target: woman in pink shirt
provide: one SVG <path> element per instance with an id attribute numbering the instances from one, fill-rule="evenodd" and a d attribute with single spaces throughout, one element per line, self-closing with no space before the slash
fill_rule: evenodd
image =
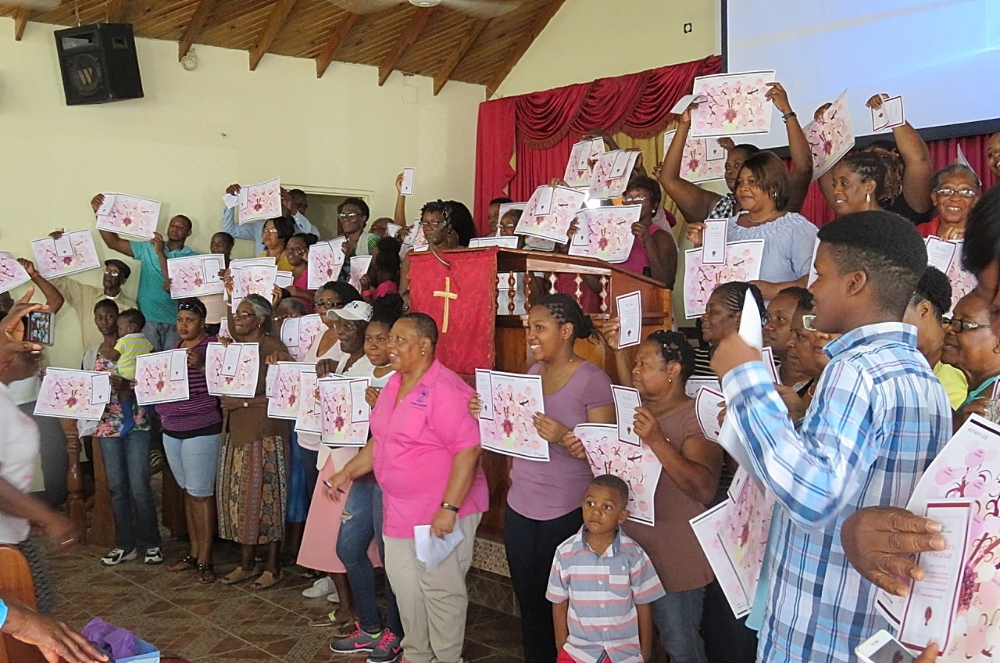
<path id="1" fill-rule="evenodd" d="M 462 660 L 468 599 L 464 580 L 471 564 L 476 530 L 489 501 L 486 479 L 480 464 L 481 448 L 477 421 L 469 414 L 468 405 L 474 391 L 455 373 L 434 360 L 438 333 L 435 321 L 421 312 L 403 315 L 391 328 L 388 347 L 390 364 L 396 372 L 382 390 L 371 414 L 371 431 L 374 444 L 365 447 L 335 478 L 339 482 L 357 478 L 373 470 L 383 491 L 385 568 L 397 598 L 404 634 L 402 644 L 404 658 L 413 663 L 457 663 Z M 443 538 L 457 530 L 463 537 L 437 566 L 429 569 L 416 556 L 415 527 L 430 525 L 429 536 Z M 327 488 L 335 492 L 340 486 L 330 483 Z"/>

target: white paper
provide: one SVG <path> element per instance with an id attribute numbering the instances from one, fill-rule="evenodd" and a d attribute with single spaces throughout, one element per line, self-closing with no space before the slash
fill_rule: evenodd
<path id="1" fill-rule="evenodd" d="M 728 219 L 706 219 L 702 237 L 702 264 L 725 264 L 728 232 Z"/>
<path id="2" fill-rule="evenodd" d="M 345 255 L 343 249 L 345 238 L 340 237 L 331 241 L 325 242 L 319 242 L 310 247 L 308 262 L 308 278 L 307 283 L 308 289 L 313 290 L 321 288 L 326 282 L 338 280 L 341 271 L 345 260 Z"/>
<path id="3" fill-rule="evenodd" d="M 552 200 L 555 188 L 547 185 L 543 185 L 536 188 L 528 202 L 524 214 L 528 216 L 543 216 L 549 214 L 551 210 Z"/>
<path id="4" fill-rule="evenodd" d="M 395 238 L 399 232 L 403 227 L 395 223 L 389 222 L 386 225 L 386 237 L 390 237 Z"/>
<path id="5" fill-rule="evenodd" d="M 629 169 L 630 155 L 629 151 L 622 151 L 617 154 L 611 172 L 611 177 L 616 178 L 623 177 Z"/>
<path id="6" fill-rule="evenodd" d="M 361 278 L 367 274 L 371 265 L 372 256 L 369 255 L 365 256 L 353 256 L 350 261 L 349 280 L 349 284 L 361 292 Z"/>
<path id="7" fill-rule="evenodd" d="M 957 146 L 956 161 L 954 162 L 965 166 L 971 168 L 971 166 L 962 149 L 960 145 Z"/>
<path id="8" fill-rule="evenodd" d="M 714 378 L 704 377 L 692 377 L 687 382 L 685 386 L 685 394 L 690 398 L 696 398 L 699 391 L 706 388 L 721 394 L 722 390 L 719 380 Z"/>
<path id="9" fill-rule="evenodd" d="M 110 399 L 110 388 L 109 373 L 63 369 L 51 367 L 46 372 L 40 386 L 34 410 L 35 415 L 78 420 L 96 421 L 100 420 Z"/>
<path id="10" fill-rule="evenodd" d="M 775 360 L 772 347 L 766 346 L 761 349 L 763 363 L 768 371 L 774 384 L 781 384 L 779 373 Z"/>
<path id="11" fill-rule="evenodd" d="M 755 299 L 749 289 L 746 293 L 742 310 L 739 328 L 739 336 L 749 345 L 760 351 L 763 347 L 763 343 L 761 317 L 761 312 Z"/>
<path id="12" fill-rule="evenodd" d="M 618 263 L 625 262 L 630 254 L 636 237 L 631 230 L 634 223 L 638 222 L 641 212 L 641 205 L 627 205 L 580 210 L 577 216 L 579 230 L 570 246 L 569 255 L 579 255 L 597 258 L 610 263 Z"/>
<path id="13" fill-rule="evenodd" d="M 470 239 L 469 248 L 482 248 L 494 246 L 507 249 L 518 249 L 519 237 L 515 236 L 490 236 Z"/>
<path id="14" fill-rule="evenodd" d="M 267 368 L 265 376 L 265 396 L 270 399 L 273 393 L 273 387 L 279 372 L 278 364 L 269 364 Z"/>
<path id="15" fill-rule="evenodd" d="M 549 459 L 549 443 L 540 436 L 533 422 L 534 415 L 539 412 L 544 413 L 544 400 L 540 376 L 498 372 L 490 372 L 491 383 L 491 407 L 495 417 L 491 420 L 480 418 L 479 423 L 482 448 L 501 454 L 546 463 Z"/>
<path id="16" fill-rule="evenodd" d="M 171 351 L 170 362 L 170 379 L 176 381 L 186 379 L 188 375 L 188 355 L 186 350 L 179 349 Z"/>
<path id="17" fill-rule="evenodd" d="M 223 256 L 216 254 L 171 258 L 167 259 L 167 275 L 170 279 L 170 291 L 172 299 L 180 299 L 215 294 L 221 294 L 225 292 L 225 286 L 218 274 L 224 263 Z"/>
<path id="18" fill-rule="evenodd" d="M 873 131 L 878 131 L 889 128 L 893 128 L 905 124 L 903 102 L 902 95 L 883 100 L 881 107 L 878 109 L 871 109 Z"/>
<path id="19" fill-rule="evenodd" d="M 574 427 L 574 433 L 584 446 L 593 476 L 615 474 L 629 485 L 628 519 L 651 527 L 655 525 L 655 493 L 663 468 L 657 457 L 646 444 L 635 445 L 620 441 L 616 424 L 582 424 Z"/>
<path id="20" fill-rule="evenodd" d="M 30 277 L 14 256 L 7 252 L 0 252 L 0 293 L 8 291 L 30 281 Z"/>
<path id="21" fill-rule="evenodd" d="M 283 322 L 280 331 L 280 336 L 283 344 L 288 348 L 299 347 L 299 342 L 300 318 L 286 318 Z"/>
<path id="22" fill-rule="evenodd" d="M 430 525 L 419 525 L 414 527 L 414 535 L 416 556 L 419 561 L 423 562 L 427 571 L 432 571 L 439 566 L 464 539 L 464 536 L 457 527 L 442 539 L 432 535 Z"/>
<path id="23" fill-rule="evenodd" d="M 406 167 L 402 171 L 403 176 L 400 188 L 401 195 L 406 196 L 412 195 L 414 190 L 414 186 L 415 168 Z"/>
<path id="24" fill-rule="evenodd" d="M 236 268 L 230 267 L 233 280 L 232 298 L 230 302 L 231 311 L 235 312 L 243 299 L 252 294 L 258 294 L 268 301 L 272 299 L 277 272 L 277 267 L 273 265 L 267 266 L 253 266 Z"/>
<path id="25" fill-rule="evenodd" d="M 73 254 L 73 247 L 68 234 L 64 233 L 57 239 L 53 240 L 56 254 L 61 257 L 71 257 Z"/>
<path id="26" fill-rule="evenodd" d="M 292 285 L 294 281 L 294 277 L 293 273 L 289 271 L 277 270 L 275 276 L 275 285 L 280 288 L 286 288 Z"/>
<path id="27" fill-rule="evenodd" d="M 281 201 L 281 188 L 279 178 L 274 179 L 258 184 L 242 186 L 239 193 L 239 207 L 237 211 L 238 223 L 242 225 L 257 220 L 265 220 L 281 216 L 283 212 Z"/>
<path id="28" fill-rule="evenodd" d="M 312 371 L 316 370 L 313 364 L 297 362 L 280 362 L 269 366 L 265 380 L 266 393 L 268 397 L 267 417 L 275 419 L 295 420 L 298 414 L 299 402 L 301 398 L 301 374 L 303 370 Z M 271 384 L 267 385 L 269 379 Z"/>
<path id="29" fill-rule="evenodd" d="M 203 256 L 203 262 L 204 278 L 207 283 L 218 283 L 222 282 L 222 278 L 219 273 L 225 269 L 224 257 L 217 254 L 210 254 Z"/>
<path id="30" fill-rule="evenodd" d="M 641 446 L 641 440 L 635 431 L 634 426 L 635 411 L 641 404 L 641 399 L 638 391 L 632 388 L 614 385 L 612 388 L 616 414 L 618 437 L 620 441 L 636 446 Z"/>
<path id="31" fill-rule="evenodd" d="M 958 252 L 958 245 L 954 243 L 943 240 L 935 236 L 930 236 L 925 240 L 928 257 L 928 265 L 936 268 L 947 275 Z"/>
<path id="32" fill-rule="evenodd" d="M 237 372 L 242 346 L 238 344 L 232 344 L 226 347 L 222 366 L 220 370 L 220 375 L 227 377 L 234 377 Z"/>
<path id="33" fill-rule="evenodd" d="M 812 256 L 810 263 L 810 271 L 807 283 L 807 287 L 811 286 L 815 282 L 818 277 L 818 274 L 815 267 L 816 258 L 818 250 L 821 241 L 816 237 Z"/>
<path id="34" fill-rule="evenodd" d="M 616 297 L 616 303 L 620 327 L 618 348 L 630 347 L 640 344 L 642 340 L 642 315 L 641 294 L 638 290 L 637 291 Z"/>
<path id="35" fill-rule="evenodd" d="M 702 547 L 719 583 L 736 590 L 724 594 L 735 617 L 741 618 L 749 614 L 752 599 L 740 585 L 735 569 L 722 549 L 718 537 L 718 532 L 723 528 L 732 508 L 732 502 L 728 499 L 689 521 Z"/>
<path id="36" fill-rule="evenodd" d="M 717 442 L 722 427 L 718 420 L 718 416 L 725 406 L 725 397 L 721 392 L 707 388 L 702 388 L 697 392 L 696 403 L 696 412 L 699 423 L 707 439 Z"/>
<path id="37" fill-rule="evenodd" d="M 300 392 L 299 405 L 294 428 L 295 432 L 305 432 L 322 434 L 322 426 L 323 414 L 321 406 L 319 380 L 315 370 L 303 369 L 300 374 Z"/>
<path id="38" fill-rule="evenodd" d="M 135 385 L 135 401 L 140 405 L 154 405 L 188 400 L 189 390 L 187 363 L 187 350 L 178 349 L 140 355 L 136 360 Z"/>
<path id="39" fill-rule="evenodd" d="M 357 423 L 370 421 L 370 409 L 366 397 L 366 391 L 369 385 L 369 381 L 366 377 L 365 379 L 355 379 L 351 380 L 351 387 L 353 404 L 352 417 L 352 421 Z"/>
<path id="40" fill-rule="evenodd" d="M 228 193 L 223 195 L 223 200 L 224 204 L 227 209 L 231 209 L 237 206 L 240 201 L 240 196 Z"/>
<path id="41" fill-rule="evenodd" d="M 695 77 L 692 88 L 692 94 L 704 97 L 691 112 L 691 126 L 688 135 L 695 137 L 737 136 L 745 134 L 769 133 L 774 105 L 765 98 L 768 90 L 767 83 L 775 81 L 775 72 L 771 70 L 708 75 Z"/>
<path id="42" fill-rule="evenodd" d="M 587 195 L 569 187 L 540 187 L 528 202 L 528 208 L 521 216 L 515 228 L 515 234 L 529 236 L 551 242 L 567 243 L 568 233 L 573 220 L 582 207 Z M 548 212 L 538 212 L 540 203 L 544 203 Z"/>
<path id="43" fill-rule="evenodd" d="M 108 215 L 114 206 L 115 201 L 117 194 L 106 192 L 103 195 L 103 200 L 97 211 L 95 212 L 95 216 L 99 217 Z"/>
<path id="44" fill-rule="evenodd" d="M 689 95 L 682 96 L 670 111 L 670 113 L 678 115 L 682 114 L 692 103 L 704 103 L 708 99 L 703 95 L 699 95 L 689 94 Z"/>
<path id="45" fill-rule="evenodd" d="M 478 418 L 490 421 L 494 421 L 494 414 L 492 405 L 493 401 L 493 396 L 491 371 L 484 369 L 476 369 L 475 374 L 475 380 L 476 390 L 481 402 L 481 410 Z"/>
<path id="46" fill-rule="evenodd" d="M 32 241 L 31 245 L 36 269 L 45 279 L 51 279 L 102 267 L 90 230 L 85 229 L 77 231 L 63 233 L 57 241 L 47 237 Z"/>
<path id="47" fill-rule="evenodd" d="M 227 347 L 220 343 L 209 343 L 206 354 L 206 366 L 205 373 L 209 394 L 217 396 L 227 396 L 241 398 L 253 398 L 256 394 L 260 370 L 260 360 L 259 345 L 255 343 L 230 343 Z M 234 375 L 226 375 L 222 367 L 233 353 L 237 358 L 237 365 Z"/>
<path id="48" fill-rule="evenodd" d="M 91 380 L 91 402 L 95 404 L 107 404 L 110 400 L 110 380 L 108 375 L 94 375 Z"/>
<path id="49" fill-rule="evenodd" d="M 630 176 L 640 152 L 636 150 L 617 150 L 602 154 L 594 167 L 589 185 L 590 199 L 611 199 L 622 195 L 625 191 Z M 623 170 L 619 157 L 627 160 Z M 614 175 L 617 171 L 620 175 Z"/>
<path id="50" fill-rule="evenodd" d="M 735 281 L 750 281 L 759 279 L 765 239 L 728 242 L 725 265 L 707 265 L 702 263 L 702 248 L 685 250 L 683 291 L 685 318 L 695 318 L 705 313 L 710 296 L 719 284 Z"/>

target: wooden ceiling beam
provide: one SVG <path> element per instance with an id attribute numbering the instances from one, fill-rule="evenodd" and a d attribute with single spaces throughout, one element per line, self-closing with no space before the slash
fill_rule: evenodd
<path id="1" fill-rule="evenodd" d="M 497 70 L 487 85 L 487 98 L 492 98 L 496 91 L 544 28 L 561 7 L 565 0 L 549 0 L 542 8 L 534 19 L 532 29 L 523 35 L 519 41 L 511 48 L 509 57 Z"/>
<path id="2" fill-rule="evenodd" d="M 178 59 L 181 60 L 187 55 L 204 26 L 218 0 L 198 0 L 198 3 L 192 16 L 185 27 L 184 32 L 179 42 Z"/>
<path id="3" fill-rule="evenodd" d="M 441 66 L 434 76 L 433 95 L 438 95 L 454 71 L 472 48 L 475 43 L 489 25 L 492 19 L 480 19 L 473 22 L 470 30 Z"/>
<path id="4" fill-rule="evenodd" d="M 316 57 L 316 74 L 317 78 L 321 78 L 331 63 L 337 50 L 352 28 L 360 16 L 356 13 L 348 12 L 342 20 L 331 33 L 321 52 Z"/>
<path id="5" fill-rule="evenodd" d="M 120 23 L 124 16 L 127 0 L 108 0 L 106 7 L 106 23 Z"/>
<path id="6" fill-rule="evenodd" d="M 15 26 L 15 33 L 14 35 L 15 41 L 21 41 L 25 31 L 26 27 L 31 15 L 32 10 L 27 7 L 22 7 L 17 9 L 14 16 Z"/>
<path id="7" fill-rule="evenodd" d="M 436 6 L 429 8 L 417 8 L 407 28 L 391 51 L 379 66 L 379 86 L 383 86 L 406 50 L 416 41 L 436 10 Z"/>
<path id="8" fill-rule="evenodd" d="M 267 23 L 263 29 L 250 53 L 250 70 L 254 71 L 271 46 L 283 27 L 286 20 L 297 0 L 277 0 L 273 8 Z"/>

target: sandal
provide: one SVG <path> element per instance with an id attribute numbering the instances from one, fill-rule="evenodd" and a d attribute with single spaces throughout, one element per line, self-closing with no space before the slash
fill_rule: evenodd
<path id="1" fill-rule="evenodd" d="M 216 576 L 213 563 L 209 562 L 205 563 L 198 563 L 197 566 L 199 584 L 213 584 L 216 580 Z"/>
<path id="2" fill-rule="evenodd" d="M 197 559 L 189 554 L 172 563 L 165 569 L 170 572 L 181 572 L 196 569 L 198 564 Z"/>
<path id="3" fill-rule="evenodd" d="M 230 585 L 242 582 L 251 578 L 255 575 L 255 569 L 245 570 L 243 567 L 239 566 L 224 577 L 220 582 L 224 585 Z"/>
<path id="4" fill-rule="evenodd" d="M 258 591 L 270 588 L 277 584 L 281 578 L 281 571 L 276 575 L 271 572 L 266 570 L 252 583 L 251 588 L 252 591 Z"/>

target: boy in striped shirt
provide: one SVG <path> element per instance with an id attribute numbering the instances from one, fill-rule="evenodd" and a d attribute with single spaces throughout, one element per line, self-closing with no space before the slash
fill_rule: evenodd
<path id="1" fill-rule="evenodd" d="M 619 477 L 606 474 L 597 477 L 590 483 L 582 504 L 584 525 L 578 533 L 561 544 L 556 550 L 546 595 L 552 603 L 556 642 L 559 649 L 557 663 L 641 663 L 650 657 L 653 643 L 653 625 L 651 603 L 666 594 L 651 563 L 640 546 L 620 530 L 619 526 L 628 518 L 629 486 Z"/>

